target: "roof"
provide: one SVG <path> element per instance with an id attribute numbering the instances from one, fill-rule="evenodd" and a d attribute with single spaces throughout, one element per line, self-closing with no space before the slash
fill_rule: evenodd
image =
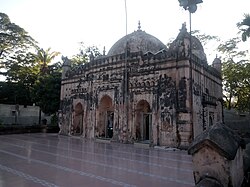
<path id="1" fill-rule="evenodd" d="M 138 26 L 138 30 L 133 32 L 133 33 L 127 35 L 118 40 L 111 48 L 108 53 L 108 56 L 111 56 L 119 54 L 125 53 L 126 43 L 130 52 L 137 52 L 141 51 L 144 53 L 149 52 L 156 53 L 161 50 L 164 49 L 166 49 L 166 47 L 160 40 L 153 36 L 149 34 L 144 31 L 142 31 L 140 25 Z"/>
<path id="2" fill-rule="evenodd" d="M 225 157 L 230 160 L 232 160 L 235 158 L 237 151 L 240 146 L 244 149 L 245 144 L 243 139 L 242 139 L 232 130 L 224 125 L 225 124 L 216 124 L 196 137 L 193 142 L 188 151 L 188 153 L 193 155 L 194 154 L 200 149 L 204 147 L 204 145 L 207 145 L 211 147 L 215 148 L 220 155 Z"/>

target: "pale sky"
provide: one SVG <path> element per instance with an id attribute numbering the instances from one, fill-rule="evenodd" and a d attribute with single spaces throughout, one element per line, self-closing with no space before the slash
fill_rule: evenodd
<path id="1" fill-rule="evenodd" d="M 65 56 L 71 56 L 78 52 L 79 42 L 84 42 L 85 46 L 96 45 L 102 52 L 104 45 L 107 52 L 114 43 L 126 34 L 125 20 L 125 0 L 0 0 L 0 12 L 6 13 L 10 17 L 11 21 L 25 29 L 33 38 L 39 42 L 39 46 L 45 49 L 51 47 L 53 51 L 59 51 Z M 176 37 L 183 22 L 186 22 L 189 29 L 189 13 L 180 7 L 178 0 L 127 0 L 128 29 L 128 34 L 137 29 L 139 19 L 141 23 L 141 29 L 161 40 L 164 44 L 168 43 L 169 39 Z M 212 35 L 216 35 L 223 39 L 228 39 L 236 36 L 238 29 L 235 24 L 242 20 L 244 13 L 250 13 L 250 0 L 203 0 L 203 3 L 199 5 L 195 14 L 192 14 L 192 29 L 199 30 L 204 33 Z"/>

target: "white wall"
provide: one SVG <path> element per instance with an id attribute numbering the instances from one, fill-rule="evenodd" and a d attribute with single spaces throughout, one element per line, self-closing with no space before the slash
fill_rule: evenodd
<path id="1" fill-rule="evenodd" d="M 39 107 L 37 106 L 29 106 L 25 107 L 22 105 L 14 105 L 0 104 L 0 124 L 11 124 L 30 125 L 34 125 L 39 123 Z M 44 120 L 45 116 L 42 112 L 41 117 L 42 120 L 43 118 Z"/>

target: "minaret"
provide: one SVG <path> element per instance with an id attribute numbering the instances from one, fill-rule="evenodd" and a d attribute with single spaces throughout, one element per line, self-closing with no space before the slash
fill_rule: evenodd
<path id="1" fill-rule="evenodd" d="M 71 62 L 68 58 L 68 57 L 61 56 L 63 57 L 61 58 L 63 62 L 62 67 L 62 79 L 65 79 L 66 77 L 66 72 L 71 69 Z"/>
<path id="2" fill-rule="evenodd" d="M 220 58 L 217 57 L 217 54 L 216 57 L 213 62 L 212 64 L 212 68 L 213 66 L 217 71 L 221 73 L 222 68 L 222 64 Z"/>
<path id="3" fill-rule="evenodd" d="M 104 45 L 103 52 L 103 56 L 107 55 L 106 54 L 106 50 Z"/>

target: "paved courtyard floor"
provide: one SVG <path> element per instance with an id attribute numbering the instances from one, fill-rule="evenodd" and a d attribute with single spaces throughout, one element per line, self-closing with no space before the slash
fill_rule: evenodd
<path id="1" fill-rule="evenodd" d="M 194 181 L 192 171 L 192 165 L 191 156 L 187 155 L 187 151 L 170 151 L 153 148 L 143 148 L 137 145 L 98 142 L 72 137 L 62 136 L 55 134 L 17 134 L 13 135 L 0 135 L 0 187 L 36 187 L 40 186 L 53 187 L 59 186 L 66 187 L 102 187 L 123 186 L 130 187 L 134 186 L 149 187 L 183 187 L 194 186 Z"/>

